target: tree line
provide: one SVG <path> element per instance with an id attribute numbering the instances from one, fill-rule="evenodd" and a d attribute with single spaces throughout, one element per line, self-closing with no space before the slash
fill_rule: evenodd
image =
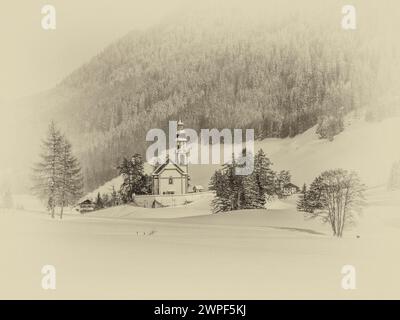
<path id="1" fill-rule="evenodd" d="M 215 172 L 210 181 L 210 190 L 216 191 L 216 197 L 212 204 L 214 212 L 220 212 L 243 209 L 265 208 L 268 202 L 275 197 L 282 199 L 288 195 L 284 192 L 284 187 L 291 183 L 291 173 L 287 170 L 276 172 L 271 169 L 272 163 L 261 148 L 254 157 L 254 172 L 248 176 L 239 176 L 234 173 L 238 166 L 242 166 L 240 159 L 235 159 L 230 163 L 224 164 L 223 168 Z M 95 201 L 95 208 L 100 209 L 133 202 L 135 195 L 151 194 L 151 176 L 144 173 L 142 156 L 136 153 L 130 160 L 125 156 L 117 168 L 124 180 L 118 192 L 112 185 L 111 193 L 97 194 Z M 364 188 L 357 174 L 338 169 L 325 172 L 310 185 L 310 190 L 304 183 L 297 205 L 297 209 L 306 213 L 307 217 L 313 217 L 322 216 L 320 211 L 324 206 L 321 190 L 326 189 L 323 184 L 324 178 L 330 175 L 337 180 L 336 190 L 340 190 L 340 194 L 344 193 L 343 189 L 351 189 L 350 193 L 344 195 L 348 197 L 355 197 L 361 201 Z M 388 185 L 389 190 L 400 189 L 400 161 L 394 163 L 391 169 Z M 347 213 L 350 207 L 348 199 L 342 200 L 338 195 L 334 195 L 335 199 L 347 205 L 345 217 L 336 219 L 343 222 L 343 227 L 346 225 L 345 221 L 353 220 L 352 213 Z M 343 228 L 336 227 L 337 232 L 340 236 L 343 232 Z M 346 179 L 350 179 L 348 185 L 342 182 Z"/>
<path id="2" fill-rule="evenodd" d="M 267 203 L 275 197 L 284 199 L 287 195 L 283 188 L 290 183 L 290 175 L 289 171 L 274 172 L 271 168 L 272 164 L 261 148 L 255 156 L 249 155 L 254 158 L 254 167 L 252 173 L 248 175 L 236 175 L 236 168 L 242 166 L 244 154 L 240 157 L 232 157 L 232 162 L 224 164 L 222 169 L 216 171 L 210 181 L 209 189 L 214 191 L 215 195 L 212 201 L 212 211 L 216 213 L 245 209 L 267 209 Z M 364 196 L 365 186 L 361 181 L 357 173 L 342 169 L 326 170 L 315 178 L 308 189 L 305 183 L 297 203 L 297 210 L 303 212 L 306 218 L 317 218 L 330 225 L 334 236 L 342 237 L 345 229 L 356 222 L 357 215 L 361 210 L 364 203 Z"/>
<path id="3" fill-rule="evenodd" d="M 225 163 L 222 169 L 217 170 L 210 179 L 209 189 L 215 192 L 215 196 L 212 202 L 212 209 L 214 213 L 245 209 L 250 209 L 265 208 L 267 202 L 274 197 L 285 198 L 284 188 L 291 180 L 290 171 L 284 171 L 276 172 L 271 169 L 272 163 L 261 148 L 255 155 L 249 154 L 245 156 L 245 149 L 239 158 L 232 155 L 232 159 L 229 163 Z M 253 158 L 254 160 L 246 163 L 253 163 L 252 173 L 245 175 L 240 175 L 236 174 L 236 169 L 245 165 L 244 156 Z"/>

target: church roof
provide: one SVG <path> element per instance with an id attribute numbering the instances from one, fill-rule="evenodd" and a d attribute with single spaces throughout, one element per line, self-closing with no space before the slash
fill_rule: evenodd
<path id="1" fill-rule="evenodd" d="M 152 174 L 153 175 L 157 175 L 161 174 L 164 170 L 165 167 L 170 163 L 176 167 L 177 171 L 183 175 L 187 175 L 186 174 L 178 165 L 168 158 L 165 162 L 157 167 Z"/>
<path id="2" fill-rule="evenodd" d="M 292 183 L 289 183 L 287 184 L 283 187 L 288 188 L 294 188 L 292 187 L 299 189 L 301 189 L 299 187 Z"/>
<path id="3" fill-rule="evenodd" d="M 94 204 L 94 202 L 89 199 L 87 199 L 83 201 L 77 204 L 79 205 Z"/>

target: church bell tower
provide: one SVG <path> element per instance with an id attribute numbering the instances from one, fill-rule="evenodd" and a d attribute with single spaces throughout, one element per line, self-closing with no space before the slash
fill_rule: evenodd
<path id="1" fill-rule="evenodd" d="M 188 172 L 188 160 L 189 162 L 188 155 L 187 138 L 182 120 L 179 120 L 177 124 L 176 146 L 176 148 L 175 163 L 181 167 L 187 174 Z"/>

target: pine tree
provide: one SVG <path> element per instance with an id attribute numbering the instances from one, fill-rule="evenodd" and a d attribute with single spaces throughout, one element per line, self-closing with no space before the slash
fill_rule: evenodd
<path id="1" fill-rule="evenodd" d="M 252 209 L 263 208 L 265 203 L 265 196 L 263 202 L 260 198 L 260 191 L 254 174 L 250 174 L 252 175 L 242 176 L 241 178 L 239 192 L 240 192 L 239 197 L 239 209 Z"/>
<path id="2" fill-rule="evenodd" d="M 227 174 L 221 170 L 217 170 L 212 177 L 209 185 L 209 189 L 215 192 L 215 196 L 212 202 L 211 206 L 214 213 L 223 212 L 232 210 L 231 191 L 230 189 L 231 187 L 229 183 Z"/>
<path id="3" fill-rule="evenodd" d="M 72 148 L 69 142 L 56 127 L 55 123 L 51 121 L 46 138 L 42 143 L 42 150 L 40 156 L 41 160 L 33 166 L 33 192 L 41 199 L 47 201 L 47 207 L 53 219 L 55 216 L 55 209 L 58 204 L 61 208 L 60 218 L 62 218 L 64 207 L 73 203 L 81 194 L 83 186 L 83 182 L 78 161 L 72 154 Z"/>
<path id="4" fill-rule="evenodd" d="M 42 143 L 42 151 L 40 155 L 41 161 L 35 164 L 33 171 L 33 191 L 38 197 L 47 202 L 47 207 L 53 219 L 55 215 L 55 208 L 57 204 L 57 193 L 60 187 L 61 175 L 61 160 L 60 155 L 62 151 L 62 146 L 63 138 L 60 132 L 56 127 L 54 122 L 51 122 L 48 129 L 47 137 Z"/>
<path id="5" fill-rule="evenodd" d="M 278 196 L 280 198 L 285 198 L 286 196 L 284 192 L 284 187 L 291 182 L 291 177 L 290 172 L 286 170 L 282 170 L 276 175 L 275 182 L 275 192 Z"/>
<path id="6" fill-rule="evenodd" d="M 224 164 L 222 169 L 216 171 L 212 177 L 210 182 L 209 189 L 215 191 L 215 196 L 212 202 L 213 212 L 222 212 L 243 209 L 249 209 L 264 208 L 268 199 L 277 195 L 283 198 L 283 187 L 290 182 L 291 177 L 289 171 L 282 171 L 277 175 L 270 167 L 272 163 L 266 156 L 264 152 L 260 149 L 255 156 L 248 154 L 244 149 L 241 156 L 236 159 L 232 154 L 232 162 Z M 253 170 L 249 170 L 250 174 L 244 175 L 240 175 L 236 174 L 238 167 L 242 169 L 245 164 L 249 165 L 252 162 L 254 166 Z M 244 157 L 254 157 L 251 162 L 250 159 L 244 159 Z"/>
<path id="7" fill-rule="evenodd" d="M 209 189 L 215 191 L 215 197 L 212 202 L 213 212 L 222 212 L 243 209 L 248 209 L 263 208 L 265 203 L 265 195 L 266 189 L 262 179 L 263 177 L 260 166 L 256 172 L 255 167 L 251 174 L 245 175 L 239 175 L 235 172 L 237 168 L 245 165 L 246 162 L 248 164 L 252 162 L 250 161 L 245 162 L 243 157 L 254 157 L 251 154 L 245 155 L 245 149 L 242 156 L 238 159 L 235 159 L 234 155 L 232 155 L 232 162 L 224 164 L 223 168 L 215 172 L 211 179 Z"/>
<path id="8" fill-rule="evenodd" d="M 343 115 L 341 112 L 337 115 L 333 115 L 331 114 L 323 116 L 320 120 L 317 127 L 316 132 L 319 136 L 320 139 L 328 139 L 329 141 L 333 141 L 334 137 L 338 134 L 344 130 L 344 122 Z"/>
<path id="9" fill-rule="evenodd" d="M 301 193 L 299 197 L 299 199 L 297 203 L 297 210 L 300 211 L 307 211 L 307 185 L 304 183 Z"/>
<path id="10" fill-rule="evenodd" d="M 323 208 L 322 197 L 323 190 L 322 189 L 322 183 L 323 185 L 322 177 L 318 175 L 311 184 L 308 191 L 306 191 L 305 197 L 305 201 L 303 207 L 303 211 L 305 212 L 312 213 Z"/>
<path id="11" fill-rule="evenodd" d="M 103 200 L 102 199 L 100 195 L 100 192 L 98 192 L 95 203 L 95 209 L 98 210 L 104 208 Z"/>
<path id="12" fill-rule="evenodd" d="M 275 194 L 274 179 L 274 172 L 270 167 L 272 164 L 270 160 L 266 156 L 263 150 L 261 148 L 254 158 L 254 175 L 255 183 L 257 184 L 258 194 L 257 198 L 259 203 L 260 207 L 264 207 L 266 203 L 266 197 L 271 197 Z"/>
<path id="13" fill-rule="evenodd" d="M 72 147 L 70 143 L 64 135 L 62 139 L 60 158 L 60 177 L 61 177 L 59 185 L 58 196 L 58 202 L 61 208 L 60 219 L 62 219 L 63 215 L 63 211 L 64 207 L 72 204 L 82 195 L 83 181 L 81 173 L 81 169 L 78 160 L 73 156 L 72 151 Z"/>
<path id="14" fill-rule="evenodd" d="M 224 178 L 220 181 L 222 182 L 226 179 L 225 187 L 226 189 L 221 192 L 221 196 L 223 196 L 229 204 L 228 210 L 235 210 L 239 209 L 239 198 L 238 193 L 239 185 L 238 178 L 236 175 L 236 170 L 237 164 L 232 154 L 232 162 L 224 164 L 222 171 Z M 224 188 L 221 183 L 220 187 Z"/>
<path id="15" fill-rule="evenodd" d="M 103 207 L 106 208 L 111 206 L 110 200 L 110 196 L 108 194 L 104 193 L 102 196 L 102 199 Z"/>
<path id="16" fill-rule="evenodd" d="M 264 189 L 265 185 L 263 180 L 262 182 L 263 171 L 261 168 L 257 168 L 258 170 L 258 175 L 256 175 L 255 170 L 255 157 L 251 152 L 247 153 L 245 148 L 243 149 L 242 154 L 238 159 L 236 163 L 238 167 L 242 168 L 246 166 L 242 172 L 248 174 L 242 175 L 237 175 L 237 185 L 239 204 L 239 209 L 248 209 L 263 208 L 265 204 L 265 191 Z"/>
<path id="17" fill-rule="evenodd" d="M 124 203 L 128 203 L 132 201 L 134 194 L 144 194 L 149 193 L 149 184 L 145 174 L 144 173 L 144 163 L 140 154 L 135 154 L 130 161 L 125 157 L 122 162 L 118 167 L 118 169 L 124 180 L 121 186 L 120 191 L 121 199 Z"/>
<path id="18" fill-rule="evenodd" d="M 112 189 L 110 202 L 111 206 L 117 206 L 119 204 L 118 201 L 118 195 L 116 191 L 114 186 L 112 186 Z"/>
<path id="19" fill-rule="evenodd" d="M 237 161 L 236 163 L 235 159 L 233 154 L 231 163 L 225 163 L 222 169 L 215 172 L 211 179 L 210 186 L 210 190 L 215 191 L 216 195 L 212 202 L 213 212 L 223 212 L 227 211 L 236 210 L 240 208 L 240 192 L 241 188 L 240 183 L 241 176 L 237 176 L 236 173 Z"/>

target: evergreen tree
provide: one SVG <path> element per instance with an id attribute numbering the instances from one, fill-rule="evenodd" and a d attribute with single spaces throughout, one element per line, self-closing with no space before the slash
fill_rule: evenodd
<path id="1" fill-rule="evenodd" d="M 223 168 L 215 172 L 211 179 L 209 189 L 215 191 L 215 197 L 212 202 L 213 212 L 222 212 L 243 209 L 247 209 L 264 208 L 266 201 L 266 195 L 273 196 L 274 192 L 273 179 L 273 172 L 269 167 L 271 163 L 262 150 L 255 157 L 251 154 L 246 155 L 244 150 L 242 156 L 237 159 L 232 155 L 232 162 L 224 164 Z M 236 174 L 236 169 L 247 164 L 254 163 L 254 170 L 248 170 L 252 174 L 244 175 L 240 175 Z M 244 161 L 244 156 L 249 157 L 254 157 L 253 161 Z"/>
<path id="2" fill-rule="evenodd" d="M 122 162 L 118 167 L 119 172 L 122 176 L 124 180 L 121 186 L 120 191 L 121 199 L 124 203 L 128 203 L 132 201 L 134 194 L 144 194 L 149 193 L 149 184 L 145 174 L 144 173 L 144 163 L 140 154 L 135 154 L 130 161 L 125 157 Z"/>
<path id="3" fill-rule="evenodd" d="M 228 175 L 222 170 L 217 170 L 211 178 L 209 189 L 215 192 L 215 196 L 212 202 L 211 206 L 214 213 L 223 212 L 232 210 L 232 201 L 231 199 L 232 195 L 230 192 L 231 185 L 229 183 L 228 179 Z"/>
<path id="4" fill-rule="evenodd" d="M 102 196 L 102 200 L 101 198 L 103 205 L 103 207 L 106 208 L 111 206 L 110 196 L 108 194 L 104 193 Z"/>
<path id="5" fill-rule="evenodd" d="M 304 182 L 304 184 L 302 188 L 301 195 L 300 193 L 299 199 L 297 203 L 297 210 L 300 211 L 307 211 L 307 186 Z"/>
<path id="6" fill-rule="evenodd" d="M 81 174 L 81 170 L 77 159 L 72 155 L 72 147 L 66 137 L 62 135 L 60 131 L 56 127 L 54 122 L 51 121 L 46 138 L 42 143 L 42 150 L 40 156 L 40 161 L 34 165 L 33 172 L 33 192 L 41 199 L 47 202 L 47 206 L 52 218 L 55 218 L 55 209 L 58 204 L 61 208 L 60 218 L 62 218 L 64 206 L 73 204 L 75 200 L 81 196 L 83 186 L 83 182 Z"/>
<path id="7" fill-rule="evenodd" d="M 239 204 L 240 209 L 245 209 L 264 208 L 265 202 L 266 188 L 265 181 L 263 181 L 264 171 L 261 167 L 262 163 L 258 163 L 258 161 L 262 159 L 262 155 L 260 154 L 257 160 L 257 174 L 256 173 L 256 157 L 251 153 L 246 152 L 246 149 L 242 149 L 242 155 L 238 159 L 237 166 L 242 168 L 246 166 L 242 172 L 248 174 L 237 176 Z"/>
<path id="8" fill-rule="evenodd" d="M 306 212 L 314 213 L 316 211 L 320 210 L 324 207 L 323 198 L 323 177 L 321 176 L 317 176 L 311 184 L 306 196 L 307 199 Z"/>
<path id="9" fill-rule="evenodd" d="M 344 130 L 344 124 L 343 117 L 342 115 L 338 116 L 327 115 L 322 117 L 318 123 L 317 127 L 316 132 L 319 136 L 319 138 L 324 139 L 328 139 L 329 141 L 333 141 L 334 137 L 334 136 L 338 134 Z"/>
<path id="10" fill-rule="evenodd" d="M 236 169 L 238 165 L 235 158 L 232 153 L 232 159 L 231 163 L 228 163 L 223 166 L 223 172 L 226 176 L 227 180 L 227 186 L 230 186 L 223 194 L 228 197 L 230 204 L 230 210 L 236 210 L 240 209 L 240 198 L 241 184 L 242 176 L 236 175 Z M 227 194 L 228 189 L 229 193 Z"/>
<path id="11" fill-rule="evenodd" d="M 61 208 L 60 216 L 61 220 L 63 216 L 63 211 L 64 207 L 73 204 L 78 198 L 82 196 L 83 182 L 81 173 L 81 169 L 78 160 L 72 155 L 72 147 L 70 143 L 64 135 L 61 142 L 60 163 L 60 178 L 58 192 L 58 203 Z"/>
<path id="12" fill-rule="evenodd" d="M 110 205 L 113 206 L 117 206 L 119 204 L 118 197 L 118 193 L 116 191 L 114 186 L 112 186 L 112 190 L 111 194 Z"/>
<path id="13" fill-rule="evenodd" d="M 210 189 L 216 192 L 215 197 L 212 202 L 213 212 L 222 212 L 240 209 L 240 201 L 245 198 L 240 193 L 241 189 L 241 182 L 242 176 L 236 175 L 237 162 L 232 154 L 232 159 L 231 163 L 224 163 L 222 170 L 217 170 L 211 179 L 210 185 Z"/>
<path id="14" fill-rule="evenodd" d="M 260 198 L 260 190 L 256 180 L 254 174 L 249 175 L 241 177 L 239 188 L 239 209 L 249 209 L 264 208 L 265 200 L 265 195 L 264 197 L 264 201 L 262 201 L 262 195 Z"/>
<path id="15" fill-rule="evenodd" d="M 104 206 L 103 201 L 101 197 L 100 192 L 98 192 L 95 203 L 95 209 L 98 210 L 104 208 Z"/>
<path id="16" fill-rule="evenodd" d="M 63 138 L 60 132 L 56 127 L 54 122 L 51 122 L 48 129 L 47 137 L 42 143 L 42 151 L 40 155 L 41 161 L 35 164 L 33 171 L 33 191 L 38 197 L 47 202 L 47 207 L 53 219 L 55 215 L 55 208 L 57 204 L 57 193 L 60 187 L 61 177 L 61 158 L 60 156 L 62 152 Z"/>
<path id="17" fill-rule="evenodd" d="M 266 197 L 271 197 L 275 194 L 274 177 L 274 172 L 270 167 L 272 164 L 270 160 L 266 156 L 263 150 L 261 148 L 257 153 L 254 159 L 254 176 L 255 182 L 257 186 L 257 200 L 260 206 L 263 207 L 265 206 L 267 200 Z"/>

